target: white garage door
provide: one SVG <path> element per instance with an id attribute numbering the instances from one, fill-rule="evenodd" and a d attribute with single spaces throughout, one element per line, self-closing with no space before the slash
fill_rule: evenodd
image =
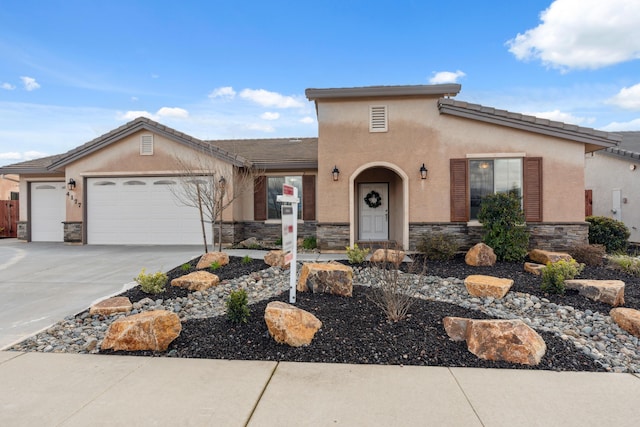
<path id="1" fill-rule="evenodd" d="M 203 240 L 198 209 L 180 204 L 169 187 L 180 188 L 175 178 L 167 177 L 123 177 L 119 178 L 91 178 L 87 180 L 87 244 L 202 244 Z M 208 236 L 210 224 L 205 224 Z"/>
<path id="2" fill-rule="evenodd" d="M 30 203 L 31 209 L 31 240 L 35 242 L 62 242 L 64 238 L 64 225 L 62 224 L 66 216 L 66 188 L 64 182 L 33 182 L 31 185 Z"/>

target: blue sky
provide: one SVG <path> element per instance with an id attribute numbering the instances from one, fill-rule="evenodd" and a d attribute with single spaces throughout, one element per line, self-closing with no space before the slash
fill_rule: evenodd
<path id="1" fill-rule="evenodd" d="M 223 1 L 155 1 L 5 0 L 0 6 L 0 165 L 65 152 L 142 115 L 201 139 L 297 137 L 318 135 L 314 106 L 304 98 L 304 89 L 390 85 L 409 85 L 456 82 L 461 84 L 460 100 L 605 130 L 640 130 L 640 2 L 636 0 L 514 0 L 435 2 L 425 0 Z"/>

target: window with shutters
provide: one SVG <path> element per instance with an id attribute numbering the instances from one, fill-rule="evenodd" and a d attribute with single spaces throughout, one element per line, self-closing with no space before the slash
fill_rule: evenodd
<path id="1" fill-rule="evenodd" d="M 451 222 L 463 222 L 476 219 L 482 198 L 487 195 L 502 192 L 513 192 L 522 198 L 522 204 L 525 215 L 525 220 L 529 222 L 542 222 L 542 158 L 534 157 L 522 157 L 514 158 L 503 157 L 499 158 L 491 158 L 451 159 L 450 163 L 451 185 Z"/>
<path id="2" fill-rule="evenodd" d="M 313 221 L 316 219 L 315 197 L 315 175 L 305 175 L 301 176 L 260 176 L 255 178 L 254 183 L 254 220 L 258 221 L 271 220 L 281 220 L 281 204 L 277 202 L 277 196 L 282 194 L 282 186 L 284 183 L 292 185 L 298 189 L 298 196 L 300 200 L 298 207 L 298 219 Z"/>
<path id="3" fill-rule="evenodd" d="M 142 135 L 140 141 L 140 155 L 153 155 L 154 150 L 154 146 L 153 135 Z"/>
<path id="4" fill-rule="evenodd" d="M 388 124 L 387 105 L 377 105 L 375 106 L 370 106 L 370 132 L 388 132 Z"/>

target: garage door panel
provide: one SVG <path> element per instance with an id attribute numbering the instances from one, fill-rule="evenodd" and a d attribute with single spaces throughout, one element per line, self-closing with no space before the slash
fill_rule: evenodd
<path id="1" fill-rule="evenodd" d="M 62 242 L 64 239 L 64 227 L 63 223 L 66 217 L 66 187 L 64 182 L 32 182 L 31 187 L 30 201 L 31 209 L 31 240 L 35 242 Z"/>
<path id="2" fill-rule="evenodd" d="M 175 178 L 167 177 L 142 178 L 123 177 L 104 179 L 89 179 L 87 187 L 87 237 L 90 244 L 202 244 L 201 226 L 198 209 L 182 205 L 172 193 L 172 189 L 180 188 L 166 182 L 175 182 Z M 108 181 L 113 185 L 103 185 Z"/>

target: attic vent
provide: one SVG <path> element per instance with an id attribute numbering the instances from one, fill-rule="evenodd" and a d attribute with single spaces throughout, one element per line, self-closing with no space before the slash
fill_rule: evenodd
<path id="1" fill-rule="evenodd" d="M 140 155 L 153 155 L 154 148 L 153 141 L 153 135 L 143 135 L 141 136 L 140 145 Z"/>
<path id="2" fill-rule="evenodd" d="M 387 111 L 387 105 L 380 105 L 378 106 L 370 106 L 370 132 L 387 132 L 388 128 Z"/>

